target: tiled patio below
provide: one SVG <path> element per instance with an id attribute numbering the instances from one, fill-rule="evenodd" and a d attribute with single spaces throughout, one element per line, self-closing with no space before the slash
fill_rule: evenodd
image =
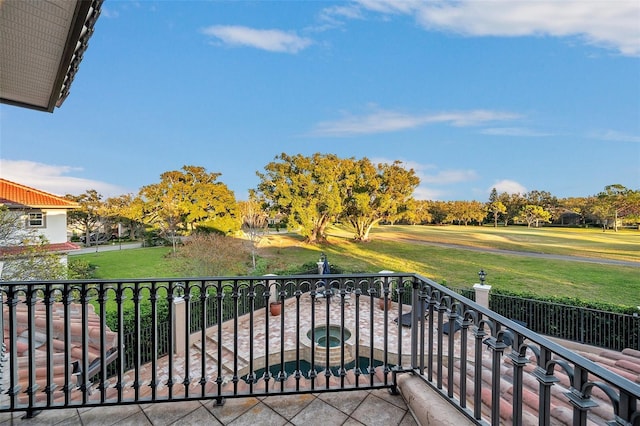
<path id="1" fill-rule="evenodd" d="M 401 395 L 392 395 L 385 389 L 369 391 L 334 392 L 330 393 L 237 398 L 227 399 L 223 406 L 216 406 L 215 401 L 193 401 L 86 408 L 76 408 L 42 411 L 36 418 L 21 420 L 22 412 L 0 414 L 0 425 L 98 425 L 102 426 L 115 425 L 255 425 L 321 425 L 325 426 L 342 425 L 399 425 L 408 426 L 417 424 Z"/>

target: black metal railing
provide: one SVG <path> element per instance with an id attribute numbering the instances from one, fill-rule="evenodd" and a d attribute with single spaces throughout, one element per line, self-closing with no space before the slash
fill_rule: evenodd
<path id="1" fill-rule="evenodd" d="M 640 350 L 640 316 L 606 311 L 520 297 L 492 293 L 489 307 L 494 311 L 508 318 L 527 323 L 528 328 L 538 333 L 545 335 L 589 345 L 620 351 L 626 348 Z"/>
<path id="2" fill-rule="evenodd" d="M 473 421 L 480 424 L 531 423 L 532 417 L 541 425 L 556 423 L 557 407 L 562 405 L 574 424 L 586 424 L 587 419 L 614 424 L 639 424 L 640 386 L 552 342 L 525 327 L 417 274 L 392 274 L 256 277 L 209 277 L 205 278 L 113 281 L 1 282 L 0 291 L 2 297 L 6 350 L 1 378 L 0 411 L 26 411 L 29 416 L 42 409 L 208 399 L 223 403 L 223 398 L 384 388 L 395 390 L 397 374 L 415 374 Z"/>

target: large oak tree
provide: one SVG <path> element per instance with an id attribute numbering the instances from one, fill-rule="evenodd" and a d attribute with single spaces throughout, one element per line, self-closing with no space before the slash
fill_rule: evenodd
<path id="1" fill-rule="evenodd" d="M 67 215 L 67 219 L 70 224 L 77 226 L 82 230 L 85 236 L 85 245 L 91 245 L 91 233 L 96 232 L 98 228 L 102 223 L 104 211 L 104 205 L 102 201 L 102 195 L 93 189 L 89 189 L 84 193 L 76 196 L 68 194 L 64 197 L 77 203 L 79 208 L 70 210 Z M 98 244 L 97 237 L 95 243 Z"/>
<path id="2" fill-rule="evenodd" d="M 283 153 L 265 167 L 265 173 L 257 173 L 261 180 L 258 186 L 258 194 L 267 204 L 268 208 L 287 215 L 289 229 L 296 229 L 311 243 L 326 239 L 326 227 L 337 219 L 343 219 L 354 228 L 356 240 L 367 240 L 372 227 L 382 220 L 396 220 L 403 214 L 419 181 L 414 172 L 406 169 L 398 162 L 374 165 L 367 159 L 356 160 L 352 158 L 342 159 L 333 154 L 323 154 L 317 153 L 309 157 L 299 154 L 291 156 Z"/>
<path id="3" fill-rule="evenodd" d="M 345 207 L 342 217 L 352 226 L 355 232 L 355 239 L 359 241 L 365 241 L 369 239 L 369 235 L 371 228 L 381 221 L 394 221 L 400 218 L 411 205 L 412 195 L 419 183 L 419 179 L 413 170 L 404 168 L 400 162 L 396 160 L 393 164 L 381 163 L 375 166 L 366 158 L 355 161 L 348 161 L 350 169 L 345 182 L 347 186 L 347 196 L 344 203 Z"/>
<path id="4" fill-rule="evenodd" d="M 225 234 L 239 229 L 240 223 L 236 215 L 237 206 L 234 194 L 225 184 L 217 181 L 220 173 L 208 173 L 203 167 L 195 166 L 183 166 L 181 170 L 169 171 L 162 173 L 160 182 L 145 186 L 140 190 L 140 196 L 144 202 L 143 213 L 146 221 L 153 226 L 160 230 L 162 234 L 171 239 L 175 249 L 176 236 L 179 232 L 189 234 L 197 228 L 212 230 Z"/>
<path id="5" fill-rule="evenodd" d="M 261 180 L 258 186 L 257 193 L 266 204 L 268 209 L 287 215 L 287 225 L 289 229 L 298 229 L 308 242 L 312 243 L 326 239 L 325 229 L 331 223 L 342 213 L 345 190 L 344 184 L 345 174 L 344 161 L 333 154 L 326 154 L 316 153 L 309 157 L 298 154 L 292 156 L 282 153 L 271 162 L 265 166 L 265 173 L 256 173 Z"/>

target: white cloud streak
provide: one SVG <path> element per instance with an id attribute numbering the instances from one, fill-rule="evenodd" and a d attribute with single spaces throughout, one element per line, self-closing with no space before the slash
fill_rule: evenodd
<path id="1" fill-rule="evenodd" d="M 384 0 L 359 0 L 359 5 L 364 9 L 383 14 L 400 14 L 413 15 L 421 26 L 430 30 L 446 31 L 468 36 L 491 36 L 508 37 L 533 36 L 578 37 L 588 44 L 615 50 L 626 56 L 640 56 L 640 3 L 636 0 L 595 1 L 573 0 L 550 0 L 528 1 L 500 0 L 482 1 L 478 0 L 436 1 L 431 2 Z"/>
<path id="2" fill-rule="evenodd" d="M 422 183 L 426 183 L 443 185 L 463 182 L 467 182 L 472 181 L 477 179 L 478 177 L 477 173 L 473 170 L 443 170 L 433 175 L 421 174 L 420 178 Z"/>
<path id="3" fill-rule="evenodd" d="M 602 132 L 593 134 L 592 137 L 603 140 L 607 141 L 620 142 L 625 142 L 640 143 L 640 136 L 636 135 L 633 135 L 613 130 L 609 130 Z"/>
<path id="4" fill-rule="evenodd" d="M 440 190 L 420 185 L 414 192 L 414 198 L 418 200 L 439 200 L 443 198 L 446 193 L 445 191 Z"/>
<path id="5" fill-rule="evenodd" d="M 78 195 L 85 192 L 90 189 L 94 189 L 105 197 L 117 196 L 131 192 L 123 188 L 103 182 L 87 179 L 69 176 L 67 174 L 81 171 L 81 168 L 65 165 L 61 166 L 55 165 L 51 165 L 25 160 L 14 160 L 0 159 L 0 169 L 2 172 L 2 178 L 60 196 L 68 194 Z"/>
<path id="6" fill-rule="evenodd" d="M 505 192 L 510 194 L 514 194 L 518 193 L 523 194 L 527 192 L 527 189 L 521 184 L 517 182 L 512 180 L 505 179 L 495 182 L 487 191 L 488 195 L 494 187 L 499 194 Z"/>
<path id="7" fill-rule="evenodd" d="M 501 136 L 524 137 L 543 137 L 550 136 L 553 134 L 537 131 L 532 129 L 517 127 L 503 127 L 501 128 L 489 128 L 481 130 L 480 133 L 487 135 Z"/>
<path id="8" fill-rule="evenodd" d="M 431 164 L 424 164 L 414 161 L 400 161 L 405 169 L 413 169 L 416 175 L 420 179 L 420 183 L 414 192 L 414 198 L 422 200 L 435 200 L 440 199 L 446 194 L 446 190 L 439 188 L 445 186 L 454 184 L 474 181 L 478 179 L 478 174 L 473 170 L 461 170 L 451 169 L 438 171 L 438 166 Z M 391 164 L 395 161 L 385 158 L 372 158 L 371 161 L 375 164 L 382 163 Z"/>
<path id="9" fill-rule="evenodd" d="M 227 26 L 218 25 L 208 27 L 202 30 L 203 34 L 217 39 L 227 45 L 237 47 L 251 47 L 272 52 L 287 53 L 297 53 L 313 44 L 312 40 L 308 38 L 299 36 L 294 33 L 271 29 L 267 30 L 256 29 L 243 26 Z"/>
<path id="10" fill-rule="evenodd" d="M 474 126 L 490 122 L 513 120 L 521 117 L 517 114 L 508 112 L 481 110 L 453 112 L 444 112 L 432 114 L 413 115 L 391 111 L 380 110 L 367 115 L 359 116 L 350 115 L 340 120 L 321 122 L 317 124 L 311 132 L 311 136 L 319 136 L 340 137 L 393 132 L 411 129 L 431 124 L 446 124 L 458 127 Z"/>

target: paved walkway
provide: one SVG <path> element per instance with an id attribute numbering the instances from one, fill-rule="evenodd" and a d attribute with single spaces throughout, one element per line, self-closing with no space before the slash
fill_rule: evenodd
<path id="1" fill-rule="evenodd" d="M 0 425 L 98 425 L 102 426 L 119 425 L 227 425 L 241 426 L 266 425 L 272 426 L 285 425 L 321 425 L 325 426 L 390 425 L 412 426 L 417 424 L 402 397 L 391 395 L 385 388 L 380 390 L 264 397 L 257 398 L 251 397 L 227 399 L 223 406 L 216 406 L 214 401 L 194 401 L 87 408 L 74 408 L 44 411 L 32 419 L 20 420 L 24 413 L 0 414 Z"/>
<path id="2" fill-rule="evenodd" d="M 113 251 L 128 249 L 134 249 L 142 247 L 142 243 L 131 242 L 123 243 L 117 243 L 110 244 L 112 243 L 107 244 L 88 247 L 83 248 L 76 250 L 68 252 L 68 255 L 74 255 L 96 253 L 98 252 Z"/>

